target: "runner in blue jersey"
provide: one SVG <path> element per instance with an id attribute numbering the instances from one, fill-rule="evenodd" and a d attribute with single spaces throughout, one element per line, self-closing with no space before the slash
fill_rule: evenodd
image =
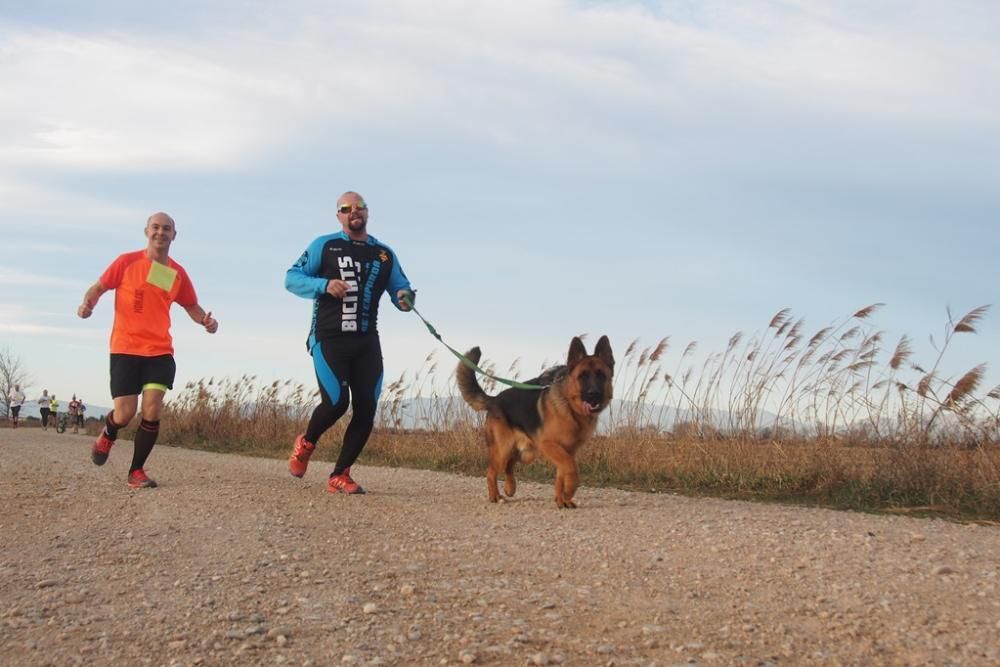
<path id="1" fill-rule="evenodd" d="M 351 407 L 352 415 L 337 462 L 328 482 L 329 492 L 353 494 L 365 492 L 351 477 L 350 469 L 364 448 L 373 427 L 383 374 L 383 363 L 377 324 L 379 302 L 383 292 L 388 292 L 392 302 L 399 310 L 410 310 L 403 297 L 413 304 L 414 294 L 394 252 L 367 232 L 369 210 L 363 198 L 356 192 L 346 192 L 338 199 L 336 216 L 343 228 L 341 232 L 320 237 L 313 241 L 299 259 L 286 273 L 285 286 L 291 293 L 313 300 L 312 322 L 307 342 L 321 393 L 321 403 L 315 408 L 305 431 L 296 438 L 289 464 L 291 475 L 301 478 L 305 474 L 309 459 L 320 437 Z"/>

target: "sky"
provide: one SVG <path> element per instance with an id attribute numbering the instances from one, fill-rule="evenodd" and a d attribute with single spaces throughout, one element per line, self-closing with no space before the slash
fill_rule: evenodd
<path id="1" fill-rule="evenodd" d="M 305 348 L 311 304 L 283 289 L 284 273 L 314 238 L 338 230 L 333 208 L 342 191 L 358 190 L 370 206 L 369 232 L 393 248 L 418 294 L 417 307 L 451 346 L 464 350 L 478 344 L 502 372 L 517 360 L 525 375 L 564 358 L 572 335 L 609 336 L 619 355 L 634 338 L 649 346 L 669 335 L 675 359 L 688 341 L 718 352 L 734 332 L 757 333 L 784 307 L 813 332 L 875 302 L 886 303 L 871 319 L 888 341 L 911 336 L 915 362 L 932 365 L 949 320 L 997 300 L 1000 206 L 1000 3 L 985 1 L 615 1 L 319 0 L 138 3 L 123 0 L 0 2 L 0 346 L 24 361 L 32 393 L 79 394 L 92 405 L 109 405 L 107 358 L 114 295 L 105 295 L 89 321 L 76 318 L 81 296 L 118 254 L 144 247 L 143 223 L 156 210 L 173 215 L 179 232 L 170 254 L 189 271 L 203 307 L 220 321 L 219 333 L 210 337 L 177 306 L 172 312 L 179 387 L 198 378 L 243 376 L 316 384 Z M 421 368 L 433 352 L 444 384 L 454 361 L 413 314 L 397 313 L 385 298 L 379 322 L 388 381 Z M 989 382 L 999 382 L 1000 313 L 991 310 L 977 329 L 951 344 L 942 365 L 955 376 L 984 361 Z"/>

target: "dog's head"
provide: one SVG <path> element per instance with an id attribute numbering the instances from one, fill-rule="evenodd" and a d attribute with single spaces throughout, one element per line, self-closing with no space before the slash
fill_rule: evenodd
<path id="1" fill-rule="evenodd" d="M 614 361 L 610 343 L 607 336 L 602 336 L 598 341 L 593 355 L 589 355 L 580 337 L 574 337 L 570 345 L 567 361 L 567 376 L 564 382 L 565 392 L 574 410 L 585 416 L 595 415 L 604 409 L 610 402 L 613 392 L 612 386 Z"/>

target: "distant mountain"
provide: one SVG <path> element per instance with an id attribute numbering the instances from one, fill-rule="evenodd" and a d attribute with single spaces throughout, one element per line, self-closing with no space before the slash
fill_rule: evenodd
<path id="1" fill-rule="evenodd" d="M 670 432 L 692 423 L 703 425 L 709 424 L 720 432 L 734 430 L 730 413 L 723 411 L 713 411 L 707 417 L 690 410 L 676 408 L 671 406 L 643 405 L 636 402 L 614 399 L 598 422 L 598 432 L 606 433 L 612 428 L 632 427 L 638 429 Z M 460 396 L 444 396 L 401 400 L 395 404 L 382 402 L 379 407 L 376 425 L 408 429 L 448 428 L 450 425 L 464 423 L 476 415 Z M 37 403 L 29 400 L 22 408 L 20 417 L 41 419 Z M 88 405 L 85 416 L 89 418 L 103 418 L 112 408 L 104 406 Z M 776 419 L 772 413 L 763 413 L 759 427 L 762 431 L 774 428 Z M 810 433 L 810 428 L 797 423 L 794 430 L 799 433 Z M 60 410 L 65 412 L 66 402 L 61 401 Z M 253 406 L 247 405 L 247 412 L 251 411 Z M 784 427 L 792 426 L 785 422 Z"/>
<path id="2" fill-rule="evenodd" d="M 675 430 L 678 426 L 688 423 L 710 424 L 720 432 L 736 430 L 735 419 L 726 411 L 712 410 L 709 415 L 702 415 L 693 410 L 679 409 L 671 406 L 645 405 L 633 401 L 613 400 L 599 421 L 598 432 L 606 432 L 611 428 L 629 426 L 666 432 Z M 378 419 L 379 425 L 410 429 L 419 428 L 446 427 L 453 423 L 466 421 L 473 412 L 459 395 L 429 398 L 407 399 L 395 405 L 381 404 Z M 765 412 L 760 416 L 759 430 L 772 429 L 777 424 L 775 415 Z M 809 432 L 809 428 L 797 423 L 794 430 L 801 433 Z M 791 423 L 782 423 L 786 427 L 791 428 Z"/>

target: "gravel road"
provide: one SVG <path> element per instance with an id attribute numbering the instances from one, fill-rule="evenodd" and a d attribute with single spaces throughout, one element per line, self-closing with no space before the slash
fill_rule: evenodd
<path id="1" fill-rule="evenodd" d="M 30 429 L 0 430 L 0 665 L 421 665 L 468 664 L 527 665 L 1000 665 L 1000 528 L 940 521 L 588 488 L 584 478 L 577 510 L 557 510 L 549 485 L 521 483 L 515 501 L 491 506 L 482 479 L 403 469 L 355 467 L 355 478 L 370 490 L 366 496 L 330 495 L 325 490 L 326 463 L 314 462 L 303 481 L 290 478 L 282 461 L 206 453 L 159 445 L 147 468 L 161 488 L 133 491 L 124 484 L 132 443 L 120 442 L 103 468 L 89 463 L 89 438 Z"/>

